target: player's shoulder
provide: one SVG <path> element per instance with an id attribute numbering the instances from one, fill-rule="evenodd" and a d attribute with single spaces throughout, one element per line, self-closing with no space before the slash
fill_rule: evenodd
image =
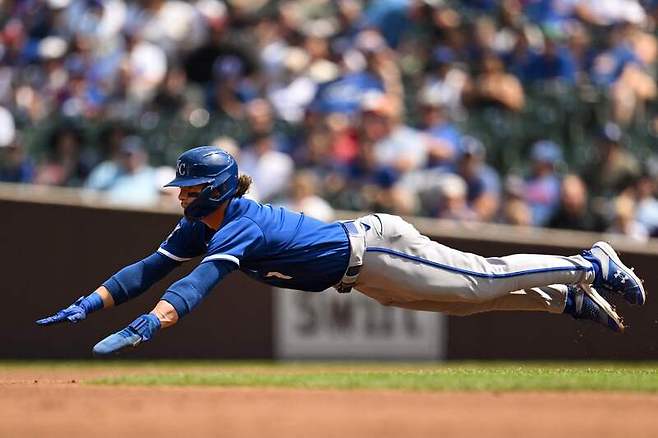
<path id="1" fill-rule="evenodd" d="M 287 209 L 279 205 L 263 204 L 253 200 L 245 198 L 236 198 L 231 201 L 228 207 L 222 227 L 237 229 L 253 228 L 254 232 L 261 233 L 265 235 L 280 229 L 293 222 L 297 223 L 303 220 L 300 214 Z"/>
<path id="2" fill-rule="evenodd" d="M 229 204 L 226 210 L 223 222 L 217 233 L 222 234 L 231 230 L 237 229 L 254 228 L 260 229 L 259 223 L 264 221 L 262 214 L 263 205 L 252 199 L 242 198 L 233 198 Z"/>
<path id="3" fill-rule="evenodd" d="M 263 206 L 263 205 L 258 202 L 248 198 L 240 197 L 240 198 L 232 198 L 226 210 L 224 223 L 252 218 L 252 219 L 259 214 Z"/>

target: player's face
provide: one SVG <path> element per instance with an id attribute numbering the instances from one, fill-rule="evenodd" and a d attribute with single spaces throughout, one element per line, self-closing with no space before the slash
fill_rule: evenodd
<path id="1" fill-rule="evenodd" d="M 185 208 L 199 196 L 199 194 L 205 186 L 204 184 L 199 185 L 186 187 L 181 187 L 178 197 L 180 201 L 183 208 Z"/>

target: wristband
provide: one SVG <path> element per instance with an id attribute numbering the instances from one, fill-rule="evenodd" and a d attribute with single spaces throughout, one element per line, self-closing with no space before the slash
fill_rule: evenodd
<path id="1" fill-rule="evenodd" d="M 82 299 L 82 300 L 79 304 L 83 309 L 87 315 L 95 311 L 102 309 L 104 306 L 103 300 L 97 292 L 94 292 Z"/>

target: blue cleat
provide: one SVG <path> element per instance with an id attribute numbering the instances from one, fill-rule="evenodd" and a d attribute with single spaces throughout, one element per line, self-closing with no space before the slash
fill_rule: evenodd
<path id="1" fill-rule="evenodd" d="M 115 353 L 129 346 L 135 347 L 142 342 L 142 337 L 136 332 L 129 327 L 124 329 L 107 337 L 95 345 L 93 349 L 93 355 L 103 356 Z"/>
<path id="2" fill-rule="evenodd" d="M 141 343 L 150 340 L 160 327 L 160 320 L 154 315 L 150 314 L 146 314 L 141 316 L 134 321 L 127 327 L 118 332 L 107 337 L 95 345 L 93 349 L 94 355 L 100 356 L 104 356 L 116 353 L 128 347 L 135 347 Z"/>
<path id="3" fill-rule="evenodd" d="M 617 293 L 623 296 L 625 300 L 632 304 L 644 305 L 646 301 L 646 294 L 642 282 L 637 276 L 632 269 L 623 264 L 615 251 L 608 243 L 600 241 L 594 244 L 590 250 L 583 251 L 583 257 L 595 266 L 596 277 L 592 285 L 596 288 L 603 289 Z"/>
<path id="4" fill-rule="evenodd" d="M 564 313 L 569 314 L 576 319 L 589 320 L 601 324 L 614 331 L 622 334 L 625 328 L 620 317 L 606 300 L 593 288 L 587 285 L 571 285 L 568 290 L 567 297 L 567 302 Z"/>

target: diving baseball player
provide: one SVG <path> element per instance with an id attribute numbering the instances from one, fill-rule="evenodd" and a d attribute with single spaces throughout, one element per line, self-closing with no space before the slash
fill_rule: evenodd
<path id="1" fill-rule="evenodd" d="M 154 253 L 114 274 L 92 293 L 52 316 L 36 321 L 41 325 L 81 321 L 94 311 L 120 304 L 139 295 L 182 263 L 199 256 L 204 257 L 191 273 L 171 285 L 151 312 L 140 316 L 124 329 L 100 341 L 92 351 L 98 355 L 106 355 L 149 340 L 162 328 L 169 327 L 193 310 L 228 273 L 238 269 L 257 280 L 274 286 L 315 292 L 334 287 L 340 292 L 348 292 L 353 288 L 385 305 L 463 315 L 496 310 L 526 310 L 568 314 L 575 318 L 594 321 L 621 333 L 624 328 L 621 318 L 595 289 L 604 289 L 621 294 L 632 304 L 644 304 L 646 296 L 642 283 L 632 270 L 624 265 L 610 245 L 600 241 L 580 255 L 568 257 L 549 255 L 521 254 L 497 258 L 487 258 L 455 250 L 432 241 L 399 217 L 385 214 L 372 214 L 347 222 L 324 223 L 301 214 L 243 198 L 252 180 L 247 175 L 238 176 L 237 164 L 232 156 L 217 147 L 202 146 L 185 152 L 178 158 L 176 178 L 166 186 L 179 187 L 184 216 Z"/>

